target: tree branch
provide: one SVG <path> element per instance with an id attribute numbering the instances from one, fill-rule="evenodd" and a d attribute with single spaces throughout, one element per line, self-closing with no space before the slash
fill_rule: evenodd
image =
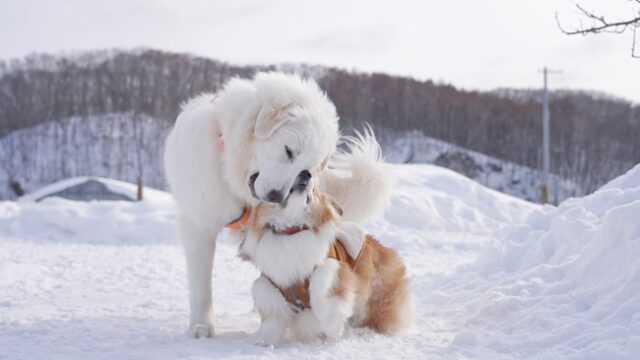
<path id="1" fill-rule="evenodd" d="M 633 36 L 632 43 L 631 54 L 632 58 L 640 58 L 640 53 L 636 54 L 636 38 L 637 30 L 640 26 L 640 24 L 636 23 L 634 26 L 633 31 Z M 640 0 L 635 0 L 638 2 L 640 2 Z"/>
<path id="2" fill-rule="evenodd" d="M 612 22 L 607 21 L 603 16 L 599 16 L 577 4 L 574 5 L 589 19 L 593 20 L 593 25 L 590 27 L 584 27 L 582 26 L 576 29 L 567 30 L 561 26 L 557 12 L 555 17 L 558 27 L 564 34 L 571 35 L 575 35 L 580 34 L 584 35 L 592 33 L 595 34 L 602 32 L 607 32 L 621 33 L 625 31 L 629 26 L 633 26 L 635 31 L 635 27 L 640 21 L 640 14 L 632 19 L 620 21 Z M 635 1 L 640 3 L 640 0 L 633 0 Z"/>
<path id="3" fill-rule="evenodd" d="M 569 29 L 565 29 L 561 24 L 559 18 L 558 13 L 555 14 L 556 23 L 561 32 L 567 35 L 584 35 L 604 33 L 622 33 L 630 28 L 633 33 L 633 37 L 631 51 L 631 56 L 634 58 L 640 58 L 640 53 L 636 53 L 636 34 L 639 27 L 640 29 L 640 9 L 638 9 L 636 15 L 630 19 L 611 22 L 607 20 L 604 16 L 600 16 L 576 3 L 574 4 L 580 11 L 584 17 L 592 22 L 592 26 L 583 26 L 581 19 L 579 28 Z M 629 0 L 630 2 L 634 2 L 640 4 L 640 0 Z"/>

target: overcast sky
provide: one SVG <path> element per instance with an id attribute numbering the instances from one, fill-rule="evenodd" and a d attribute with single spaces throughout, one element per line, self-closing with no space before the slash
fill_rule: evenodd
<path id="1" fill-rule="evenodd" d="M 579 18 L 571 2 L 563 0 L 516 1 L 510 0 L 409 1 L 404 0 L 368 1 L 324 0 L 311 2 L 296 0 L 285 1 L 243 0 L 223 1 L 131 0 L 92 1 L 84 0 L 0 0 L 0 58 L 5 60 L 34 52 L 58 52 L 90 49 L 148 47 L 196 54 L 239 64 L 296 63 L 323 64 L 364 71 L 379 71 L 445 82 L 468 89 L 491 89 L 499 87 L 538 87 L 542 81 L 539 71 L 545 65 L 563 72 L 550 78 L 551 87 L 599 90 L 640 103 L 640 59 L 630 58 L 632 34 L 568 37 L 558 30 L 554 16 L 557 10 L 563 23 L 570 28 Z M 627 0 L 586 0 L 581 2 L 604 14 L 631 17 L 633 5 Z"/>

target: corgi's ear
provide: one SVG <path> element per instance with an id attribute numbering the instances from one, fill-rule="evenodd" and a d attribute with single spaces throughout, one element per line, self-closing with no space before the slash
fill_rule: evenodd
<path id="1" fill-rule="evenodd" d="M 286 117 L 282 116 L 286 110 L 287 106 L 269 104 L 262 107 L 257 116 L 254 131 L 255 137 L 259 139 L 266 139 L 272 135 L 274 131 L 283 125 L 286 121 Z"/>
<path id="2" fill-rule="evenodd" d="M 357 259 L 364 244 L 366 239 L 366 234 L 362 228 L 358 224 L 349 222 L 340 222 L 337 227 L 337 231 L 336 236 L 337 240 L 344 245 L 348 253 L 353 259 Z"/>
<path id="3" fill-rule="evenodd" d="M 319 168 L 319 172 L 321 172 L 325 170 L 328 165 L 329 162 L 331 157 L 331 154 L 330 154 L 325 157 L 325 158 L 322 162 Z"/>
<path id="4" fill-rule="evenodd" d="M 330 198 L 330 203 L 333 208 L 339 216 L 342 216 L 343 214 L 343 209 L 339 206 L 335 200 L 331 199 Z"/>

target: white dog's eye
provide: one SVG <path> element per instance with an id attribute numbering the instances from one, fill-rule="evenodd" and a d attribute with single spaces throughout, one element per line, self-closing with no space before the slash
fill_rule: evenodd
<path id="1" fill-rule="evenodd" d="M 290 161 L 293 161 L 294 156 L 292 150 L 287 146 L 285 146 L 285 150 L 287 157 Z"/>

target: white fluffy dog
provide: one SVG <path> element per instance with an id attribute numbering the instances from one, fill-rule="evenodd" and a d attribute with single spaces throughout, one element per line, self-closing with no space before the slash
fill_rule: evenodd
<path id="1" fill-rule="evenodd" d="M 283 203 L 298 183 L 307 182 L 312 176 L 321 189 L 334 198 L 344 211 L 343 219 L 354 222 L 362 222 L 380 212 L 388 202 L 392 181 L 379 157 L 377 142 L 371 134 L 356 139 L 348 143 L 349 152 L 336 151 L 336 144 L 339 138 L 337 113 L 334 106 L 314 81 L 280 73 L 259 73 L 253 80 L 231 79 L 218 94 L 203 94 L 186 103 L 166 141 L 165 156 L 166 177 L 180 211 L 178 231 L 185 250 L 190 297 L 190 321 L 189 334 L 194 337 L 213 337 L 211 275 L 217 235 L 225 225 L 235 228 L 243 227 L 252 209 L 260 202 Z"/>

